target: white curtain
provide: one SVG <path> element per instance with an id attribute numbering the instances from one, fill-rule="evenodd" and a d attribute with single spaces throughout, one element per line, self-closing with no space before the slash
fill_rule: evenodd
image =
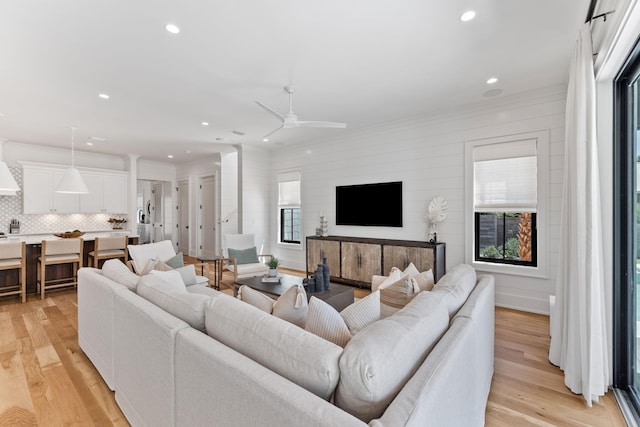
<path id="1" fill-rule="evenodd" d="M 573 58 L 566 107 L 564 178 L 560 235 L 559 263 L 556 280 L 556 298 L 552 318 L 549 360 L 564 371 L 566 385 L 574 393 L 582 394 L 589 406 L 606 393 L 609 380 L 605 307 L 599 174 L 596 138 L 596 93 L 593 66 L 590 28 L 587 22 L 580 31 Z"/>

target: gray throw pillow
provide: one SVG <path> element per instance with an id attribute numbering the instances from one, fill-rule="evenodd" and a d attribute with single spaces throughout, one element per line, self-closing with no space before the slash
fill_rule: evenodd
<path id="1" fill-rule="evenodd" d="M 173 257 L 165 261 L 166 264 L 172 268 L 175 269 L 182 267 L 184 267 L 184 261 L 183 254 L 184 253 L 180 252 Z"/>
<path id="2" fill-rule="evenodd" d="M 260 263 L 257 254 L 257 250 L 255 246 L 251 248 L 243 249 L 235 249 L 229 248 L 228 250 L 230 258 L 236 258 L 237 264 L 243 264 Z"/>

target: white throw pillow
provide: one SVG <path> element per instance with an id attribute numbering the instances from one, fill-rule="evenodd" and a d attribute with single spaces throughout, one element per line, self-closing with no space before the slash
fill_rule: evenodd
<path id="1" fill-rule="evenodd" d="M 288 321 L 302 328 L 305 327 L 308 309 L 307 295 L 302 285 L 294 285 L 285 291 L 277 300 L 274 304 L 272 314 L 275 316 Z"/>
<path id="2" fill-rule="evenodd" d="M 310 332 L 335 344 L 343 347 L 348 343 L 351 338 L 351 334 L 347 325 L 341 315 L 331 306 L 325 302 L 317 298 L 312 296 L 309 302 L 307 320 L 305 329 Z"/>
<path id="3" fill-rule="evenodd" d="M 268 296 L 248 286 L 244 285 L 239 288 L 237 298 L 267 313 L 271 314 L 273 311 L 273 307 L 276 301 Z"/>
<path id="4" fill-rule="evenodd" d="M 176 268 L 174 271 L 178 272 L 181 276 L 182 280 L 186 286 L 191 286 L 197 284 L 197 277 L 194 264 L 190 264 L 182 267 Z"/>
<path id="5" fill-rule="evenodd" d="M 340 314 L 344 320 L 351 334 L 354 335 L 370 324 L 380 319 L 381 308 L 380 301 L 380 291 L 376 291 L 365 297 L 351 304 L 341 311 Z"/>
<path id="6" fill-rule="evenodd" d="M 379 284 L 378 290 L 380 290 L 396 282 L 400 279 L 401 279 L 403 275 L 402 271 L 401 271 L 395 267 L 393 267 L 390 272 L 389 274 L 380 285 Z"/>
<path id="7" fill-rule="evenodd" d="M 127 266 L 119 259 L 107 259 L 102 266 L 102 274 L 109 279 L 125 286 L 135 292 L 137 287 L 137 284 L 140 278 L 139 276 L 129 270 Z"/>
<path id="8" fill-rule="evenodd" d="M 149 274 L 158 278 L 168 285 L 169 285 L 170 289 L 176 292 L 187 292 L 184 282 L 182 280 L 181 276 L 178 272 L 174 270 L 166 271 L 152 270 Z"/>
<path id="9" fill-rule="evenodd" d="M 394 283 L 380 290 L 380 309 L 381 307 L 380 317 L 384 318 L 388 317 L 406 306 L 417 293 L 415 289 L 419 289 L 417 283 L 413 278 L 406 276 L 401 276 L 403 277 Z"/>
<path id="10" fill-rule="evenodd" d="M 142 268 L 140 269 L 135 268 L 135 264 L 134 263 L 134 268 L 139 275 L 142 276 L 149 274 L 151 271 L 155 269 L 156 265 L 159 261 L 155 259 L 148 259 Z"/>
<path id="11" fill-rule="evenodd" d="M 434 286 L 434 277 L 432 269 L 420 273 L 414 276 L 412 276 L 416 281 L 421 291 L 430 291 Z"/>

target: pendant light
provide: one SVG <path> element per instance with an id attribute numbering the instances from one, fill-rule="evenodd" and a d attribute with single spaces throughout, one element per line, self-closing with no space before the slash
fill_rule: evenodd
<path id="1" fill-rule="evenodd" d="M 10 171 L 6 163 L 2 160 L 3 150 L 3 146 L 7 139 L 0 139 L 0 195 L 13 196 L 17 196 L 16 192 L 20 190 L 18 185 Z"/>
<path id="2" fill-rule="evenodd" d="M 66 170 L 55 191 L 56 193 L 79 194 L 87 194 L 88 190 L 78 170 L 74 166 L 74 137 L 76 128 L 71 126 L 71 167 Z"/>

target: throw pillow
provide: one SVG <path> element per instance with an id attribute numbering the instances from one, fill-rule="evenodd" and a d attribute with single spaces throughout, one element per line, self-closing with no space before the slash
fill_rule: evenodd
<path id="1" fill-rule="evenodd" d="M 408 276 L 404 276 L 394 283 L 380 290 L 380 306 L 381 310 L 380 317 L 384 318 L 388 317 L 401 309 L 410 302 L 413 297 L 417 294 L 416 289 L 418 286 L 416 280 Z"/>
<path id="2" fill-rule="evenodd" d="M 187 292 L 185 285 L 179 273 L 175 270 L 167 271 L 152 270 L 149 274 L 156 277 L 169 286 L 168 287 L 164 287 L 176 292 Z"/>
<path id="3" fill-rule="evenodd" d="M 175 269 L 180 275 L 185 285 L 189 286 L 197 284 L 197 277 L 194 264 L 190 264 L 182 267 L 176 268 Z"/>
<path id="4" fill-rule="evenodd" d="M 243 264 L 260 263 L 257 254 L 257 250 L 255 246 L 251 248 L 243 249 L 234 249 L 230 248 L 228 249 L 229 257 L 236 259 L 237 264 Z"/>
<path id="5" fill-rule="evenodd" d="M 433 289 L 434 285 L 434 277 L 432 269 L 426 271 L 412 277 L 416 280 L 416 281 L 421 291 L 429 291 Z"/>
<path id="6" fill-rule="evenodd" d="M 146 260 L 146 263 L 142 269 L 138 272 L 140 276 L 143 276 L 149 274 L 155 267 L 158 262 L 158 260 L 154 258 Z"/>
<path id="7" fill-rule="evenodd" d="M 134 273 L 119 259 L 107 259 L 102 266 L 102 272 L 104 276 L 116 282 L 125 286 L 131 290 L 136 291 L 137 284 L 140 277 Z"/>
<path id="8" fill-rule="evenodd" d="M 174 269 L 163 261 L 159 260 L 156 260 L 155 263 L 153 270 L 162 271 L 170 271 Z"/>
<path id="9" fill-rule="evenodd" d="M 398 281 L 403 275 L 401 271 L 395 267 L 393 267 L 388 275 L 379 286 L 378 289 L 382 289 Z"/>
<path id="10" fill-rule="evenodd" d="M 173 257 L 165 261 L 166 264 L 172 268 L 176 269 L 182 267 L 184 267 L 184 259 L 183 254 L 184 253 L 180 252 Z"/>
<path id="11" fill-rule="evenodd" d="M 354 335 L 370 324 L 380 319 L 381 308 L 380 301 L 380 291 L 376 291 L 365 297 L 353 303 L 341 311 L 340 314 L 344 320 L 351 334 Z"/>
<path id="12" fill-rule="evenodd" d="M 244 285 L 239 288 L 237 298 L 247 303 L 256 307 L 261 310 L 266 312 L 270 314 L 273 312 L 273 306 L 276 301 L 268 296 L 248 286 Z"/>
<path id="13" fill-rule="evenodd" d="M 351 338 L 351 334 L 347 325 L 341 315 L 331 306 L 325 302 L 315 297 L 311 297 L 309 303 L 307 320 L 305 329 L 310 332 L 335 344 L 343 347 L 348 343 Z"/>
<path id="14" fill-rule="evenodd" d="M 277 300 L 274 304 L 272 313 L 273 315 L 303 328 L 305 327 L 308 309 L 308 306 L 306 293 L 302 285 L 294 285 L 285 291 Z"/>

